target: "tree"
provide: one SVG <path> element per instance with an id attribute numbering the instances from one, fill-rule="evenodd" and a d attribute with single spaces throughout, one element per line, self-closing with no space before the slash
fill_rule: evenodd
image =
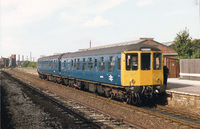
<path id="1" fill-rule="evenodd" d="M 200 39 L 196 39 L 192 41 L 193 49 L 193 53 L 192 58 L 200 58 Z"/>
<path id="2" fill-rule="evenodd" d="M 179 32 L 175 38 L 173 42 L 171 47 L 178 53 L 180 59 L 181 58 L 185 58 L 183 59 L 192 58 L 198 58 L 198 53 L 196 48 L 195 50 L 194 44 L 196 44 L 196 40 L 193 44 L 192 42 L 192 38 L 189 35 L 189 30 L 185 29 L 185 30 Z"/>

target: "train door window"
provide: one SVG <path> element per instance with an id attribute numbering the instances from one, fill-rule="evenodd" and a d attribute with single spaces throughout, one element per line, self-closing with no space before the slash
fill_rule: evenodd
<path id="1" fill-rule="evenodd" d="M 53 61 L 51 59 L 51 68 L 53 68 Z"/>
<path id="2" fill-rule="evenodd" d="M 49 68 L 51 68 L 51 61 L 48 61 Z"/>
<path id="3" fill-rule="evenodd" d="M 55 59 L 53 62 L 53 68 L 55 68 Z"/>
<path id="4" fill-rule="evenodd" d="M 70 70 L 70 60 L 68 58 L 67 63 L 67 70 Z"/>
<path id="5" fill-rule="evenodd" d="M 104 57 L 100 57 L 99 62 L 99 70 L 100 72 L 104 72 L 105 70 L 105 64 Z"/>
<path id="6" fill-rule="evenodd" d="M 94 69 L 97 69 L 97 59 L 95 59 Z"/>
<path id="7" fill-rule="evenodd" d="M 151 53 L 142 53 L 141 56 L 141 70 L 150 70 L 151 68 Z"/>
<path id="8" fill-rule="evenodd" d="M 57 65 L 58 61 L 56 59 L 55 63 L 56 61 L 55 66 L 56 69 L 57 67 Z"/>
<path id="9" fill-rule="evenodd" d="M 126 70 L 138 70 L 138 54 L 136 53 L 130 53 L 126 54 Z"/>
<path id="10" fill-rule="evenodd" d="M 74 70 L 76 70 L 76 59 L 74 59 Z"/>
<path id="11" fill-rule="evenodd" d="M 64 60 L 64 67 L 66 70 L 66 60 Z"/>
<path id="12" fill-rule="evenodd" d="M 61 69 L 64 69 L 64 61 L 62 61 L 61 65 Z"/>
<path id="13" fill-rule="evenodd" d="M 111 56 L 112 57 L 108 57 L 108 62 L 107 69 L 108 67 L 108 72 L 114 72 L 115 60 L 115 58 Z"/>
<path id="14" fill-rule="evenodd" d="M 82 63 L 82 70 L 86 70 L 86 62 L 85 58 L 83 58 Z"/>
<path id="15" fill-rule="evenodd" d="M 117 69 L 120 70 L 121 70 L 121 58 L 118 58 L 118 62 L 117 60 L 118 65 Z"/>
<path id="16" fill-rule="evenodd" d="M 80 70 L 80 59 L 77 59 L 77 70 Z"/>
<path id="17" fill-rule="evenodd" d="M 154 53 L 153 56 L 153 66 L 154 70 L 160 70 L 161 68 L 161 53 Z"/>
<path id="18" fill-rule="evenodd" d="M 73 69 L 73 64 L 74 66 L 73 62 L 73 58 L 71 61 L 71 69 Z"/>
<path id="19" fill-rule="evenodd" d="M 93 62 L 92 58 L 88 58 L 88 71 L 91 71 L 93 68 Z"/>

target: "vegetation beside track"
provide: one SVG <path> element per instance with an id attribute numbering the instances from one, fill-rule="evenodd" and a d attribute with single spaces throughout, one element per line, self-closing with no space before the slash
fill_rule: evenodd
<path id="1" fill-rule="evenodd" d="M 37 68 L 37 62 L 24 61 L 22 65 L 22 67 L 36 68 Z"/>

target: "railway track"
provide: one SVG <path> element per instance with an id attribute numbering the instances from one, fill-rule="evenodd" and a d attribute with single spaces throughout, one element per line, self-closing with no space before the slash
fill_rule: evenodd
<path id="1" fill-rule="evenodd" d="M 155 118 L 156 119 L 160 119 L 163 121 L 167 121 L 167 123 L 169 123 L 173 125 L 176 124 L 176 127 L 183 128 L 200 128 L 199 120 L 199 116 L 195 114 L 192 114 L 181 111 L 175 110 L 172 113 L 172 109 L 170 109 L 166 107 L 160 106 L 158 104 L 157 108 L 144 108 L 138 107 L 131 105 L 125 104 L 121 102 L 113 100 L 100 96 L 86 92 L 71 88 L 72 91 L 77 92 L 77 94 L 85 94 L 88 96 L 96 98 L 102 100 L 100 101 L 110 102 L 120 106 L 123 107 L 127 108 L 131 110 L 142 112 L 142 113 Z M 111 119 L 115 119 L 116 120 L 112 123 L 117 123 L 124 122 L 126 125 L 126 120 L 122 118 L 116 118 L 113 115 Z M 75 106 L 75 109 L 84 110 L 82 109 L 87 109 L 84 104 L 79 105 Z M 93 113 L 89 113 L 89 116 L 100 117 L 101 117 L 101 115 L 97 113 L 94 113 L 94 111 L 91 112 Z M 37 80 L 40 80 L 36 77 L 38 76 L 29 75 L 32 77 Z M 103 118 L 110 118 L 110 116 L 108 114 L 107 116 Z M 106 119 L 103 119 L 99 121 L 104 121 L 106 124 Z M 70 98 L 68 99 L 72 101 L 73 98 Z M 99 109 L 95 109 L 96 112 L 97 111 L 99 110 L 101 112 Z M 63 101 L 68 98 L 64 98 L 63 100 L 61 99 Z M 66 103 L 69 103 L 70 105 L 70 101 Z M 130 126 L 131 126 L 130 122 L 129 125 Z M 128 120 L 127 123 L 129 122 Z M 48 93 L 47 91 L 46 93 Z M 72 103 L 74 103 L 73 101 Z M 85 114 L 87 114 L 86 112 Z M 105 113 L 106 115 L 106 112 Z M 94 120 L 95 122 L 95 119 Z"/>
<path id="2" fill-rule="evenodd" d="M 46 90 L 40 90 L 31 86 L 28 84 L 18 79 L 14 78 L 17 81 L 22 84 L 23 87 L 27 90 L 31 91 L 32 93 L 40 96 L 44 99 L 49 101 L 64 111 L 74 115 L 77 119 L 78 117 L 77 124 L 85 124 L 84 126 L 82 125 L 81 126 L 88 129 L 92 128 L 109 129 L 114 128 L 125 129 L 129 128 L 130 129 L 146 129 L 146 128 L 136 123 L 131 122 L 118 116 L 111 114 L 92 106 L 82 102 L 73 98 L 67 97 L 61 97 L 57 95 Z M 6 73 L 6 74 L 10 76 L 10 75 Z"/>

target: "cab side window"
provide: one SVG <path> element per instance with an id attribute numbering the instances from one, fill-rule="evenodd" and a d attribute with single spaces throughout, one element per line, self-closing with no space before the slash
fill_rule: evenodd
<path id="1" fill-rule="evenodd" d="M 160 70 L 161 68 L 161 53 L 154 53 L 153 56 L 153 66 L 154 70 Z"/>
<path id="2" fill-rule="evenodd" d="M 126 54 L 126 70 L 138 70 L 138 54 L 136 53 L 129 53 L 131 54 Z"/>

